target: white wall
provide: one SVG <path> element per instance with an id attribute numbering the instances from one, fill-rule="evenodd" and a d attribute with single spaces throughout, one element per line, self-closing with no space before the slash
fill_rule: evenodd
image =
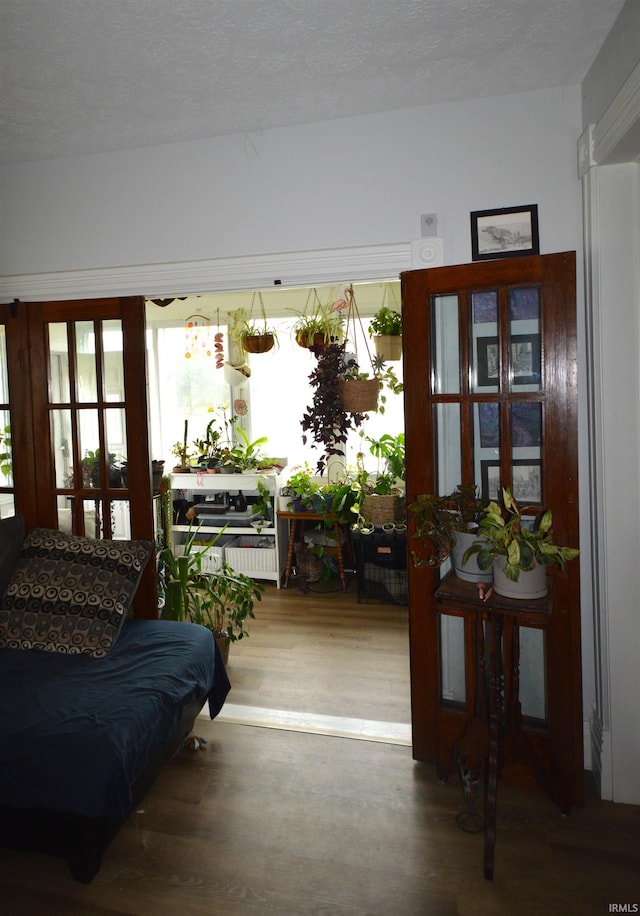
<path id="1" fill-rule="evenodd" d="M 422 212 L 438 212 L 438 234 L 444 237 L 446 263 L 470 261 L 469 216 L 470 210 L 530 203 L 539 204 L 541 252 L 580 249 L 580 192 L 575 169 L 575 144 L 580 132 L 580 98 L 578 86 L 407 110 L 338 121 L 130 151 L 5 167 L 0 174 L 0 274 L 19 274 L 387 243 L 418 238 Z"/>

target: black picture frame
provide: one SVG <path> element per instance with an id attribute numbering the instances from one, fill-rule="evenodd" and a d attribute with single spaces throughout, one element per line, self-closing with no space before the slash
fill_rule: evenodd
<path id="1" fill-rule="evenodd" d="M 513 386 L 523 385 L 540 384 L 541 378 L 540 334 L 520 334 L 511 336 L 511 369 L 513 374 L 512 381 Z M 477 354 L 476 363 L 478 387 L 499 387 L 499 345 L 497 336 L 484 336 L 477 338 L 476 347 Z"/>
<path id="2" fill-rule="evenodd" d="M 514 497 L 522 505 L 542 505 L 542 459 L 527 458 L 512 460 L 512 485 L 511 490 Z M 497 500 L 500 494 L 500 461 L 491 459 L 480 461 L 481 479 L 481 495 L 483 499 Z"/>
<path id="3" fill-rule="evenodd" d="M 471 229 L 472 260 L 477 261 L 501 258 L 539 255 L 538 209 L 536 204 L 489 210 L 473 211 L 470 213 Z"/>

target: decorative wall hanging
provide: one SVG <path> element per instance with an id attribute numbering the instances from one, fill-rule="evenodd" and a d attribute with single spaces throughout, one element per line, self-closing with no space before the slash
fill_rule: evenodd
<path id="1" fill-rule="evenodd" d="M 211 335 L 210 319 L 203 315 L 195 314 L 190 316 L 186 319 L 185 340 L 185 358 L 189 359 L 201 357 L 211 357 L 213 352 L 213 347 Z"/>

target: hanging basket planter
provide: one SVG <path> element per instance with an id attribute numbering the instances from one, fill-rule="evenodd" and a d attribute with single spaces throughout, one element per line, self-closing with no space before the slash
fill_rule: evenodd
<path id="1" fill-rule="evenodd" d="M 365 413 L 377 410 L 379 393 L 381 385 L 379 379 L 340 379 L 338 383 L 339 394 L 346 412 L 355 413 Z"/>
<path id="2" fill-rule="evenodd" d="M 267 332 L 267 334 L 247 336 L 243 336 L 242 341 L 242 345 L 244 350 L 249 353 L 258 354 L 264 353 L 269 351 L 274 347 L 275 339 L 273 334 Z"/>
<path id="3" fill-rule="evenodd" d="M 401 359 L 402 353 L 402 335 L 374 335 L 373 340 L 377 356 L 382 358 L 386 361 L 397 361 Z"/>
<path id="4" fill-rule="evenodd" d="M 324 333 L 320 332 L 313 333 L 309 331 L 301 330 L 296 333 L 295 339 L 298 345 L 303 348 L 317 350 L 324 348 L 328 342 Z"/>

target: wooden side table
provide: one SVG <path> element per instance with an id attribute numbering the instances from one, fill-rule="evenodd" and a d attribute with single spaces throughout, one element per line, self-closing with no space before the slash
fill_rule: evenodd
<path id="1" fill-rule="evenodd" d="M 288 587 L 288 582 L 291 572 L 295 550 L 296 537 L 298 530 L 302 530 L 306 521 L 317 521 L 330 522 L 335 533 L 336 545 L 336 555 L 339 574 L 343 590 L 346 589 L 346 578 L 341 535 L 343 526 L 333 513 L 323 514 L 310 511 L 277 511 L 278 519 L 289 520 L 289 538 L 286 563 L 283 578 L 283 587 Z"/>
<path id="2" fill-rule="evenodd" d="M 485 879 L 493 879 L 496 835 L 497 787 L 504 763 L 504 739 L 508 734 L 518 762 L 530 769 L 538 783 L 565 814 L 571 810 L 571 801 L 560 789 L 553 773 L 542 764 L 529 737 L 523 727 L 519 690 L 519 626 L 524 625 L 546 629 L 553 604 L 553 587 L 550 579 L 548 596 L 534 601 L 521 601 L 502 597 L 492 593 L 486 601 L 481 598 L 476 583 L 464 582 L 452 572 L 445 577 L 435 593 L 438 610 L 471 618 L 474 631 L 474 646 L 476 678 L 475 711 L 457 745 L 456 756 L 460 767 L 465 795 L 469 792 L 468 772 L 478 761 L 485 762 L 485 841 L 483 862 Z M 506 619 L 512 624 L 509 651 L 506 658 L 503 645 L 504 626 Z M 485 622 L 489 631 L 487 652 Z M 508 686 L 505 698 L 505 678 Z"/>

